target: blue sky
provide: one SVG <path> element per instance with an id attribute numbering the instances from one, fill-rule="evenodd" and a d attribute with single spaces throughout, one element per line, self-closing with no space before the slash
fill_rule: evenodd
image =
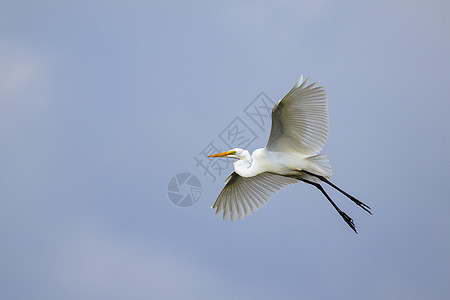
<path id="1" fill-rule="evenodd" d="M 449 187 L 450 147 L 450 96 L 449 81 L 450 25 L 447 1 L 391 1 L 361 2 L 323 1 L 230 1 L 225 4 L 208 2 L 120 1 L 13 1 L 0 3 L 0 215 L 0 298 L 5 299 L 167 299 L 172 298 L 195 299 L 347 299 L 447 299 L 450 294 L 450 214 Z M 210 209 L 223 185 L 226 174 L 212 183 L 192 159 L 237 116 L 245 116 L 243 110 L 261 91 L 275 101 L 283 97 L 302 73 L 323 85 L 329 96 L 330 132 L 324 151 L 331 159 L 334 182 L 373 207 L 374 216 L 369 216 L 337 192 L 328 189 L 335 202 L 354 219 L 360 234 L 355 235 L 317 190 L 304 184 L 291 185 L 275 195 L 263 209 L 239 222 L 224 221 Z M 172 176 L 187 171 L 199 177 L 203 188 L 200 200 L 193 206 L 181 209 L 170 203 L 166 188 Z M 267 136 L 261 133 L 249 150 L 264 146 Z"/>

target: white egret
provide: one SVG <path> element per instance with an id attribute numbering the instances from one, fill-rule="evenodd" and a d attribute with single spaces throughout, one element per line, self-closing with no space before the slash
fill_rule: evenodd
<path id="1" fill-rule="evenodd" d="M 322 181 L 336 189 L 370 214 L 370 207 L 344 191 L 329 181 L 332 175 L 330 163 L 325 154 L 319 154 L 326 142 L 328 135 L 328 122 L 327 95 L 323 87 L 319 87 L 314 83 L 309 85 L 309 77 L 304 81 L 302 76 L 286 96 L 277 103 L 272 111 L 272 128 L 266 148 L 256 149 L 251 156 L 247 150 L 235 148 L 225 152 L 211 155 L 208 157 L 226 157 L 239 159 L 234 163 L 234 171 L 228 178 L 225 186 L 218 197 L 212 208 L 216 208 L 216 215 L 222 211 L 224 220 L 230 216 L 233 222 L 237 217 L 241 219 L 262 207 L 275 192 L 290 184 L 302 181 L 318 188 L 350 227 L 357 233 L 353 220 L 337 206 L 321 186 Z"/>

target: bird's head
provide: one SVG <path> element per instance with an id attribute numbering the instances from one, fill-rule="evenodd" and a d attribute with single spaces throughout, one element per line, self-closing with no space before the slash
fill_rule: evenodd
<path id="1" fill-rule="evenodd" d="M 249 156 L 249 152 L 246 150 L 239 148 L 235 148 L 228 151 L 211 155 L 207 156 L 210 157 L 226 157 L 240 159 L 244 159 L 248 157 Z"/>

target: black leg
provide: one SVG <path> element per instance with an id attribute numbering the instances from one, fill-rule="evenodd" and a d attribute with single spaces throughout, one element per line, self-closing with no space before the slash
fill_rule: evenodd
<path id="1" fill-rule="evenodd" d="M 302 179 L 299 180 L 305 181 L 304 182 L 312 185 L 319 189 L 325 196 L 329 201 L 335 209 L 341 216 L 348 225 L 357 233 L 355 225 L 352 219 L 345 213 L 341 210 L 340 209 L 328 195 L 320 184 L 308 180 Z"/>
<path id="2" fill-rule="evenodd" d="M 312 173 L 304 170 L 302 170 L 302 172 L 315 177 L 326 183 L 334 188 L 346 196 L 351 200 L 357 205 L 370 214 L 372 214 L 370 210 L 371 208 L 367 205 L 341 189 L 335 185 L 327 179 L 325 177 L 318 175 Z"/>

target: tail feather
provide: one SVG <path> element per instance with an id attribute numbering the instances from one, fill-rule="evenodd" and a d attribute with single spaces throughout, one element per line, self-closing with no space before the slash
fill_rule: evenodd
<path id="1" fill-rule="evenodd" d="M 315 174 L 320 175 L 328 179 L 330 179 L 332 175 L 332 169 L 329 160 L 325 154 L 318 154 L 320 155 L 316 155 L 306 158 L 307 161 L 309 161 L 313 170 L 315 169 L 315 171 L 310 171 Z M 307 175 L 312 178 L 317 179 L 317 178 Z M 317 181 L 313 180 L 311 181 L 315 182 Z"/>

